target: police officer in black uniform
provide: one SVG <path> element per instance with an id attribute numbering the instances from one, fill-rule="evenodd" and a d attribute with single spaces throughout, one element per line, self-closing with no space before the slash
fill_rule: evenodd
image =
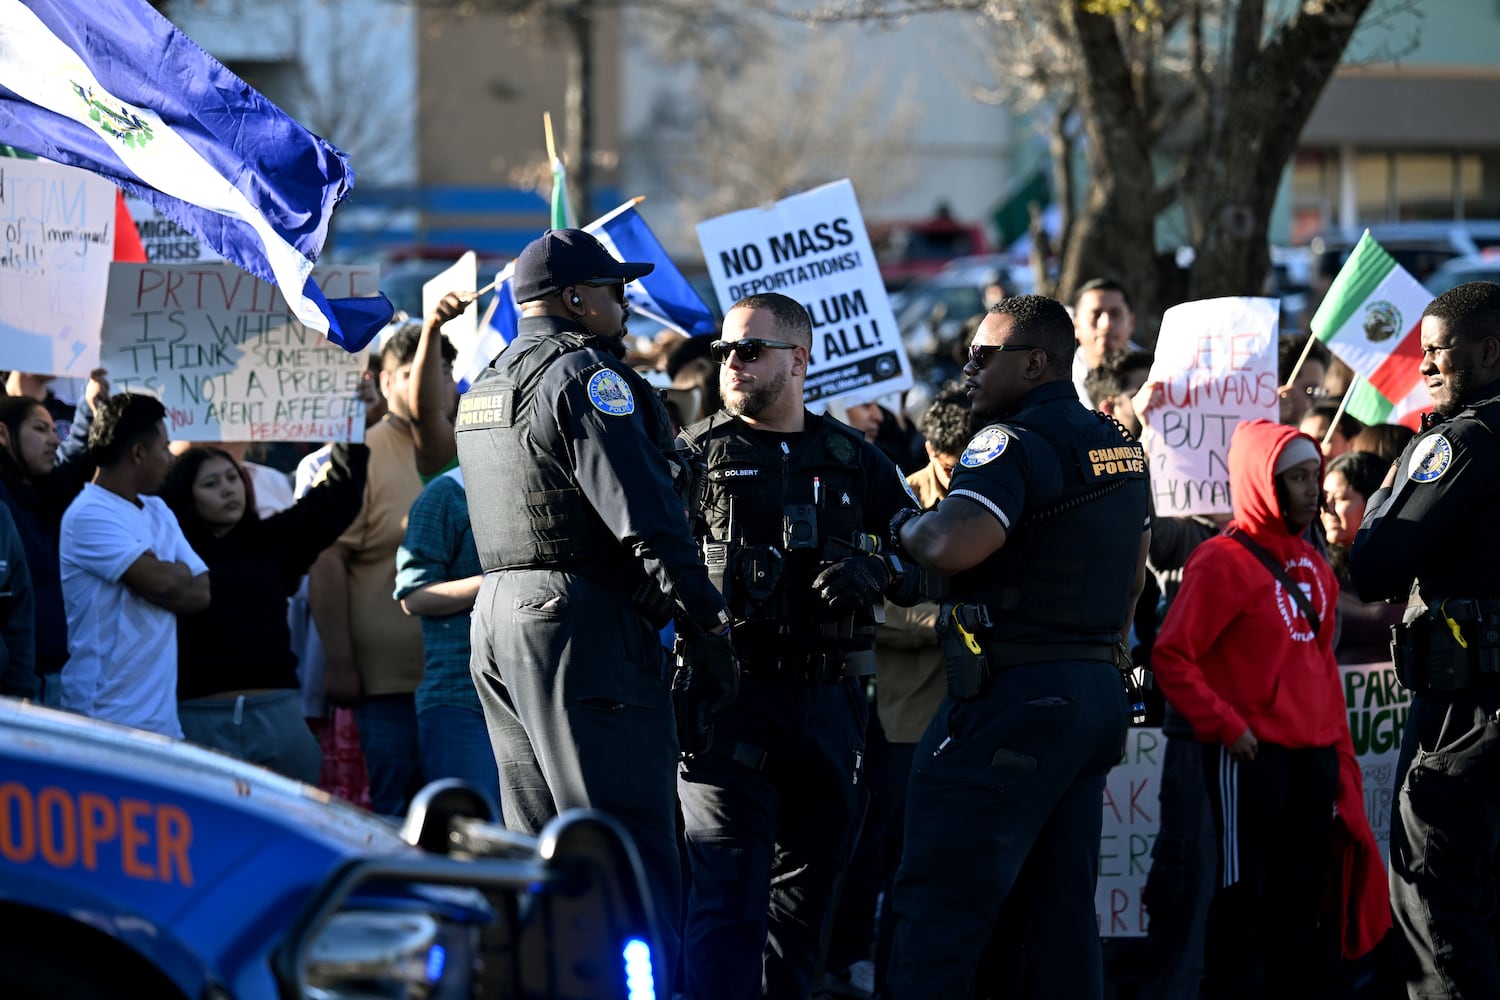
<path id="1" fill-rule="evenodd" d="M 522 310 L 517 336 L 463 395 L 456 421 L 457 442 L 484 579 L 474 609 L 472 670 L 499 767 L 503 814 L 509 828 L 534 833 L 562 809 L 592 806 L 626 825 L 644 864 L 665 954 L 658 956 L 657 988 L 667 989 L 675 959 L 681 901 L 681 871 L 676 835 L 674 766 L 678 753 L 666 662 L 657 632 L 674 609 L 691 649 L 693 670 L 676 679 L 710 713 L 731 699 L 736 680 L 725 603 L 706 576 L 673 482 L 671 428 L 659 398 L 622 360 L 626 314 L 624 283 L 651 272 L 649 263 L 620 263 L 589 233 L 554 229 L 528 245 L 517 260 L 513 286 Z"/>
<path id="2" fill-rule="evenodd" d="M 812 343 L 811 317 L 797 301 L 773 292 L 743 299 L 730 308 L 711 354 L 720 364 L 724 411 L 683 429 L 678 443 L 695 469 L 690 511 L 711 574 L 729 600 L 743 676 L 738 698 L 681 764 L 679 784 L 692 877 L 685 937 L 688 995 L 695 1000 L 807 997 L 811 990 L 822 926 L 831 913 L 835 880 L 850 856 L 866 802 L 860 774 L 868 710 L 862 677 L 874 673 L 875 609 L 886 594 L 903 606 L 916 602 L 916 581 L 878 542 L 893 514 L 915 503 L 895 465 L 853 429 L 804 408 L 803 389 Z"/>
<path id="3" fill-rule="evenodd" d="M 1407 609 L 1393 644 L 1398 677 L 1413 693 L 1397 770 L 1397 797 L 1391 822 L 1390 879 L 1397 951 L 1411 997 L 1500 998 L 1500 946 L 1496 940 L 1497 848 L 1500 844 L 1500 577 L 1495 568 L 1500 548 L 1500 284 L 1475 281 L 1454 288 L 1430 302 L 1420 326 L 1421 366 L 1435 408 L 1367 505 L 1367 514 L 1351 551 L 1351 576 L 1362 599 L 1407 600 Z"/>
<path id="4" fill-rule="evenodd" d="M 897 923 L 890 992 L 902 1000 L 973 997 L 975 971 L 1003 904 L 1024 914 L 1023 995 L 1080 1000 L 1102 996 L 1102 968 L 1093 903 L 1106 773 L 1120 759 L 1130 712 L 1122 671 L 1122 640 L 1143 581 L 1150 529 L 1145 454 L 1113 419 L 1080 406 L 1070 376 L 1075 345 L 1071 321 L 1060 303 L 1040 296 L 1016 296 L 995 305 L 977 333 L 964 374 L 976 413 L 995 421 L 975 435 L 956 466 L 946 498 L 930 513 L 901 516 L 891 527 L 902 552 L 928 571 L 951 575 L 951 598 L 940 610 L 950 693 L 919 744 L 910 788 L 903 856 L 893 892 Z"/>

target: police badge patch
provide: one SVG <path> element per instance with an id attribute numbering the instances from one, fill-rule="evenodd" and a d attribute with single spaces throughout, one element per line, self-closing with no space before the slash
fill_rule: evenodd
<path id="1" fill-rule="evenodd" d="M 966 468 L 975 468 L 985 465 L 1003 453 L 1009 442 L 1009 438 L 1005 431 L 996 425 L 983 429 L 971 440 L 960 459 L 960 465 Z"/>
<path id="2" fill-rule="evenodd" d="M 1408 476 L 1411 481 L 1419 483 L 1427 483 L 1437 480 L 1447 471 L 1452 461 L 1452 449 L 1450 444 L 1441 433 L 1422 440 L 1415 448 L 1409 461 Z"/>
<path id="3" fill-rule="evenodd" d="M 607 368 L 595 373 L 588 382 L 587 390 L 590 401 L 595 408 L 609 416 L 624 416 L 633 413 L 635 409 L 635 401 L 631 390 L 619 373 Z"/>

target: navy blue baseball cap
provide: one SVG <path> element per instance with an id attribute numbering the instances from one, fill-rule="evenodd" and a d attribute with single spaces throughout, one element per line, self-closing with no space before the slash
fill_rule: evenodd
<path id="1" fill-rule="evenodd" d="M 592 235 L 577 229 L 556 229 L 548 231 L 525 247 L 517 259 L 514 274 L 514 295 L 518 303 L 544 298 L 572 285 L 585 284 L 627 283 L 654 271 L 654 263 L 620 262 Z"/>

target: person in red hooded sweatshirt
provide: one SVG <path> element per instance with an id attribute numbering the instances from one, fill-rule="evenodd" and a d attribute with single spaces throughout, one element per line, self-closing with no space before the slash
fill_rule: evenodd
<path id="1" fill-rule="evenodd" d="M 1345 874 L 1333 864 L 1336 802 L 1344 829 L 1369 851 L 1375 851 L 1349 732 L 1345 701 L 1333 651 L 1334 617 L 1339 585 L 1328 563 L 1301 535 L 1320 515 L 1323 456 L 1313 439 L 1289 426 L 1258 420 L 1239 424 L 1231 441 L 1228 460 L 1234 517 L 1225 533 L 1201 544 L 1186 563 L 1181 590 L 1163 622 L 1153 653 L 1153 670 L 1165 696 L 1190 724 L 1201 747 L 1219 847 L 1219 883 L 1209 910 L 1205 960 L 1205 995 L 1214 998 L 1319 998 L 1334 995 L 1335 957 L 1320 926 L 1325 888 Z"/>

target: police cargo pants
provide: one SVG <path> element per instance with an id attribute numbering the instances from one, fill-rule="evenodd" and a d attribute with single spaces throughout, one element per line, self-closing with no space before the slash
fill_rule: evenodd
<path id="1" fill-rule="evenodd" d="M 1411 998 L 1500 998 L 1500 943 L 1497 939 L 1497 852 L 1500 848 L 1500 688 L 1492 687 L 1450 694 L 1416 694 L 1411 705 L 1397 771 L 1398 792 L 1391 824 L 1390 879 L 1398 959 Z"/>
<path id="2" fill-rule="evenodd" d="M 678 785 L 692 874 L 684 941 L 688 994 L 691 1000 L 797 1000 L 810 994 L 824 924 L 832 916 L 834 884 L 851 857 L 866 803 L 861 765 L 868 708 L 862 683 L 854 679 L 826 685 L 746 679 L 734 704 L 716 719 L 711 749 L 681 765 Z"/>
<path id="3" fill-rule="evenodd" d="M 681 870 L 676 831 L 675 768 L 677 744 L 664 656 L 658 633 L 633 610 L 629 594 L 607 584 L 554 570 L 530 570 L 486 574 L 473 611 L 471 670 L 486 719 L 499 773 L 503 818 L 508 828 L 534 834 L 561 811 L 574 808 L 599 809 L 627 827 L 645 870 L 663 949 L 656 979 L 667 990 L 676 961 L 681 903 Z"/>
<path id="4" fill-rule="evenodd" d="M 909 790 L 903 853 L 893 892 L 897 926 L 890 982 L 891 995 L 900 1000 L 971 1000 L 976 970 L 1007 898 L 1014 889 L 1030 896 L 1010 901 L 1025 913 L 1025 966 L 1014 976 L 1025 984 L 1019 995 L 1057 1000 L 1095 1000 L 1102 995 L 1102 962 L 1094 905 L 1105 776 L 1122 754 L 1128 714 L 1123 683 L 1112 664 L 1094 661 L 1024 664 L 1001 671 L 984 694 L 962 702 L 947 698 L 918 745 Z"/>

